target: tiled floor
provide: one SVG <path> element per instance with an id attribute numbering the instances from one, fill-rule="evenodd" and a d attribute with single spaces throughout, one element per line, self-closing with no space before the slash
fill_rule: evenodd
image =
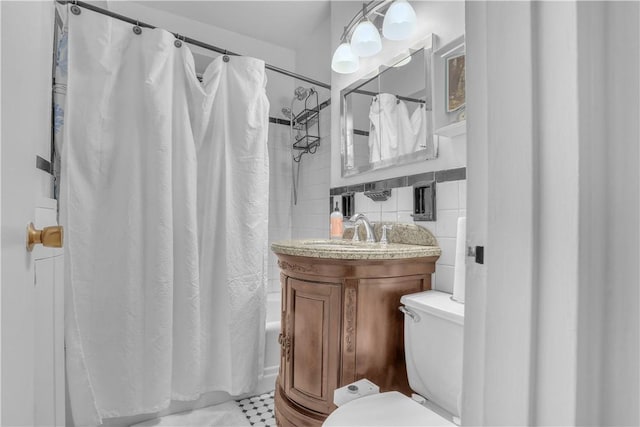
<path id="1" fill-rule="evenodd" d="M 267 426 L 275 426 L 274 407 L 274 391 L 260 395 L 247 398 L 237 401 L 240 408 L 253 427 L 256 426 L 260 427 Z"/>

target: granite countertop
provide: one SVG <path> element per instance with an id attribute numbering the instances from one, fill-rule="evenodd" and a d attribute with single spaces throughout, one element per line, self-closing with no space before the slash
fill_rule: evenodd
<path id="1" fill-rule="evenodd" d="M 393 227 L 387 234 L 389 244 L 373 243 L 364 243 L 364 235 L 361 235 L 362 242 L 352 242 L 353 229 L 347 229 L 343 235 L 344 239 L 331 240 L 327 239 L 306 239 L 281 241 L 272 243 L 271 248 L 274 253 L 279 254 L 330 259 L 362 260 L 373 259 L 400 259 L 437 256 L 441 256 L 441 250 L 435 238 L 428 229 L 412 224 L 384 222 L 375 224 L 374 229 L 376 240 L 380 240 L 382 225 L 389 225 Z M 362 233 L 364 227 L 360 227 L 360 232 Z"/>

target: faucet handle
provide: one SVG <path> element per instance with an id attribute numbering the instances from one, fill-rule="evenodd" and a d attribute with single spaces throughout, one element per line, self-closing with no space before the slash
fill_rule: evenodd
<path id="1" fill-rule="evenodd" d="M 360 224 L 355 224 L 354 229 L 354 234 L 352 240 L 352 242 L 358 242 L 360 241 L 359 232 L 359 228 Z"/>
<path id="2" fill-rule="evenodd" d="M 382 236 L 380 240 L 380 243 L 383 244 L 388 244 L 387 233 L 388 229 L 389 231 L 394 227 L 387 225 L 383 225 L 382 228 Z"/>

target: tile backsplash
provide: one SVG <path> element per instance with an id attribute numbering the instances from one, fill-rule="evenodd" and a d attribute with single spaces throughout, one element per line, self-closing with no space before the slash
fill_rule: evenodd
<path id="1" fill-rule="evenodd" d="M 436 271 L 433 278 L 434 288 L 441 291 L 452 293 L 453 289 L 455 249 L 456 245 L 457 222 L 458 218 L 466 216 L 466 179 L 454 181 L 438 182 L 436 186 L 436 221 L 416 221 L 414 223 L 430 230 L 436 237 L 442 250 L 442 254 L 436 265 Z M 355 212 L 364 213 L 372 222 L 381 221 L 391 221 L 413 223 L 413 186 L 393 188 L 389 199 L 383 202 L 376 202 L 365 196 L 363 192 L 355 192 Z"/>

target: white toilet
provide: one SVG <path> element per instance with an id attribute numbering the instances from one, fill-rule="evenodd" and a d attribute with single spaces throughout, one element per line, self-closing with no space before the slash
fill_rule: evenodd
<path id="1" fill-rule="evenodd" d="M 422 404 L 398 392 L 393 391 L 363 397 L 349 402 L 341 406 L 328 416 L 323 427 L 344 426 L 454 426 L 454 420 L 459 423 L 462 379 L 462 364 L 464 305 L 451 300 L 451 294 L 435 291 L 427 291 L 403 296 L 401 300 L 405 314 L 404 332 L 405 340 L 405 357 L 409 383 L 413 391 L 428 400 Z"/>

